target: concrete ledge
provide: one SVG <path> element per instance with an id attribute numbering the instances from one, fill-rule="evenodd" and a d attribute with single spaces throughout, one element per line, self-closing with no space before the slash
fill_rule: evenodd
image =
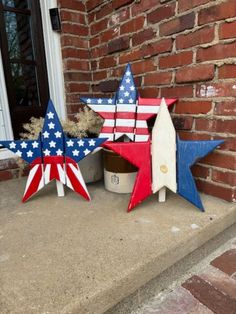
<path id="1" fill-rule="evenodd" d="M 68 191 L 66 198 L 57 198 L 54 185 L 49 186 L 26 204 L 21 204 L 20 200 L 24 189 L 24 180 L 7 181 L 0 184 L 0 305 L 0 313 L 54 313 L 102 313 L 129 295 L 185 256 L 231 225 L 236 221 L 236 204 L 224 202 L 218 199 L 203 195 L 202 199 L 206 209 L 206 213 L 202 213 L 177 195 L 170 194 L 166 203 L 157 203 L 155 194 L 132 212 L 127 214 L 125 210 L 128 203 L 129 195 L 118 195 L 110 193 L 104 190 L 101 184 L 90 185 L 89 190 L 93 201 L 89 203 L 84 201 L 77 195 Z"/>

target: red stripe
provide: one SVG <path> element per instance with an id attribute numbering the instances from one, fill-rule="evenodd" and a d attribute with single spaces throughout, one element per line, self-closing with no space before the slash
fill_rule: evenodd
<path id="1" fill-rule="evenodd" d="M 136 128 L 135 134 L 140 135 L 149 135 L 149 133 L 148 128 Z"/>
<path id="2" fill-rule="evenodd" d="M 115 119 L 115 112 L 98 112 L 98 113 L 102 118 L 107 119 Z"/>
<path id="3" fill-rule="evenodd" d="M 135 119 L 135 113 L 133 112 L 117 112 L 116 115 L 116 119 Z"/>
<path id="4" fill-rule="evenodd" d="M 113 133 L 114 131 L 114 127 L 102 127 L 100 134 L 101 133 Z"/>
<path id="5" fill-rule="evenodd" d="M 22 199 L 22 202 L 26 202 L 30 197 L 38 191 L 39 184 L 41 180 L 43 174 L 41 165 L 39 163 L 39 165 L 35 167 L 39 167 L 38 168 L 31 182 Z"/>
<path id="6" fill-rule="evenodd" d="M 115 129 L 115 132 L 122 133 L 133 133 L 134 131 L 134 127 L 130 127 L 120 126 L 121 127 L 117 126 Z"/>
<path id="7" fill-rule="evenodd" d="M 147 120 L 157 115 L 157 113 L 137 113 L 137 115 L 136 119 L 139 120 Z"/>
<path id="8" fill-rule="evenodd" d="M 81 195 L 83 197 L 87 200 L 89 201 L 90 199 L 90 197 L 85 189 L 84 189 L 79 180 L 75 175 L 71 168 L 71 164 L 67 164 L 66 171 L 67 171 L 67 175 L 69 178 L 73 187 L 74 191 Z M 77 164 L 76 167 L 78 168 Z"/>

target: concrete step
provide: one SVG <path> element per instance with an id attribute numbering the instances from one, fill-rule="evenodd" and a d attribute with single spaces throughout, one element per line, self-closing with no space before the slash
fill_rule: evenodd
<path id="1" fill-rule="evenodd" d="M 77 195 L 68 191 L 65 198 L 57 198 L 54 184 L 45 188 L 27 203 L 23 205 L 20 200 L 23 193 L 25 180 L 13 180 L 0 184 L 1 201 L 0 208 L 0 278 L 1 285 L 0 296 L 0 313 L 7 313 L 93 313 L 103 313 L 124 299 L 187 255 L 236 222 L 236 204 L 227 202 L 204 195 L 202 197 L 207 213 L 202 213 L 177 195 L 170 194 L 166 203 L 157 203 L 157 196 L 152 196 L 131 213 L 125 213 L 130 195 L 118 195 L 105 191 L 101 183 L 88 186 L 93 202 L 86 202 Z"/>

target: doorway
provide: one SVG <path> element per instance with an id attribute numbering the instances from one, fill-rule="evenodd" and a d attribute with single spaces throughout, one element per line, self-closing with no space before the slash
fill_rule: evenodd
<path id="1" fill-rule="evenodd" d="M 22 124 L 28 122 L 32 116 L 37 117 L 44 116 L 49 98 L 49 89 L 46 62 L 42 24 L 40 5 L 39 0 L 0 0 L 0 47 L 2 55 L 3 67 L 10 112 L 12 127 L 15 139 L 19 138 L 22 128 Z"/>

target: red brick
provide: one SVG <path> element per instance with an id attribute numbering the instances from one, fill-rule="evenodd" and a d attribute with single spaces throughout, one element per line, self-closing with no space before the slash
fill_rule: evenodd
<path id="1" fill-rule="evenodd" d="M 215 313 L 221 314 L 230 313 L 232 314 L 236 312 L 236 300 L 230 297 L 219 291 L 214 287 L 199 277 L 195 275 L 194 275 L 184 283 L 182 285 L 185 289 L 189 290 L 192 295 L 204 305 Z"/>
<path id="2" fill-rule="evenodd" d="M 67 47 L 62 49 L 62 57 L 65 58 L 74 58 L 85 59 L 89 59 L 90 55 L 88 50 L 77 49 L 75 48 Z"/>
<path id="3" fill-rule="evenodd" d="M 62 22 L 65 21 L 80 24 L 86 25 L 85 16 L 85 15 L 86 14 L 75 11 L 68 11 L 65 9 L 61 9 L 60 14 Z"/>
<path id="4" fill-rule="evenodd" d="M 203 44 L 212 42 L 214 39 L 215 34 L 214 27 L 205 27 L 193 32 L 186 34 L 177 36 L 176 39 L 176 48 L 180 50 L 180 49 L 184 49 L 196 46 Z"/>
<path id="5" fill-rule="evenodd" d="M 191 82 L 206 81 L 210 80 L 214 78 L 215 71 L 214 70 L 214 65 L 196 65 L 198 66 L 190 67 L 186 67 L 178 69 L 176 73 L 176 82 L 179 83 Z"/>
<path id="6" fill-rule="evenodd" d="M 208 131 L 222 133 L 232 133 L 232 134 L 236 133 L 236 125 L 235 120 L 215 120 L 205 119 L 199 118 L 201 119 L 196 119 L 195 128 L 197 130 L 204 131 Z"/>
<path id="7" fill-rule="evenodd" d="M 121 64 L 128 63 L 132 61 L 138 60 L 142 57 L 141 56 L 142 53 L 140 49 L 136 50 L 132 50 L 132 51 L 125 54 L 121 54 L 119 58 L 119 63 Z"/>
<path id="8" fill-rule="evenodd" d="M 93 72 L 93 80 L 95 81 L 102 80 L 106 78 L 107 78 L 107 71 L 105 70 L 101 71 L 99 71 Z"/>
<path id="9" fill-rule="evenodd" d="M 90 11 L 97 7 L 104 2 L 102 1 L 104 0 L 88 0 L 87 2 L 86 0 L 86 5 L 87 11 Z"/>
<path id="10" fill-rule="evenodd" d="M 135 0 L 113 0 L 112 3 L 113 10 L 114 8 L 115 10 L 121 7 L 129 4 L 133 2 Z"/>
<path id="11" fill-rule="evenodd" d="M 213 286 L 226 295 L 228 295 L 233 298 L 236 299 L 236 281 L 234 280 L 226 274 L 214 267 L 210 266 L 208 266 L 208 267 L 204 272 L 200 274 L 200 277 L 204 280 L 208 282 Z"/>
<path id="12" fill-rule="evenodd" d="M 73 93 L 78 92 L 89 92 L 89 86 L 90 86 L 89 84 L 73 82 L 68 83 L 70 84 L 66 84 L 66 88 L 67 92 Z"/>
<path id="13" fill-rule="evenodd" d="M 196 141 L 203 140 L 210 140 L 211 138 L 212 137 L 208 134 L 201 133 L 191 132 L 180 131 L 179 133 L 178 131 L 178 133 L 180 137 L 180 139 L 185 140 L 198 140 Z"/>
<path id="14" fill-rule="evenodd" d="M 12 172 L 9 170 L 3 170 L 5 171 L 0 171 L 0 181 L 3 181 L 8 180 L 13 178 Z"/>
<path id="15" fill-rule="evenodd" d="M 175 129 L 178 130 L 191 130 L 192 128 L 193 122 L 193 118 L 191 117 L 175 117 L 172 119 Z"/>
<path id="16" fill-rule="evenodd" d="M 229 116 L 236 116 L 236 101 L 222 101 L 224 102 L 220 102 L 216 103 L 215 107 L 214 114 L 218 115 Z"/>
<path id="17" fill-rule="evenodd" d="M 147 1 L 140 1 L 132 5 L 131 9 L 132 15 L 133 16 L 135 16 L 148 10 L 151 9 L 156 6 L 160 3 L 160 0 L 151 0 Z"/>
<path id="18" fill-rule="evenodd" d="M 140 96 L 144 98 L 148 98 L 152 97 L 154 98 L 158 97 L 159 91 L 159 89 L 155 87 L 145 87 L 145 89 L 141 89 L 139 90 Z"/>
<path id="19" fill-rule="evenodd" d="M 212 179 L 213 181 L 227 184 L 231 186 L 236 186 L 236 176 L 234 172 L 221 171 L 213 169 L 212 170 Z"/>
<path id="20" fill-rule="evenodd" d="M 220 39 L 224 39 L 235 38 L 236 36 L 236 21 L 232 22 L 226 22 L 221 24 L 219 28 L 219 35 Z"/>
<path id="21" fill-rule="evenodd" d="M 118 89 L 119 85 L 119 81 L 117 80 L 105 80 L 107 81 L 100 82 L 99 86 L 101 91 L 101 92 L 105 93 L 110 92 L 114 92 Z"/>
<path id="22" fill-rule="evenodd" d="M 144 79 L 144 85 L 166 85 L 171 83 L 172 77 L 172 73 L 170 72 L 158 72 L 160 73 L 155 73 L 147 74 Z"/>
<path id="23" fill-rule="evenodd" d="M 87 26 L 83 26 L 79 24 L 73 24 L 69 22 L 63 22 L 62 25 L 62 30 L 64 33 L 68 33 L 73 35 L 82 36 L 88 36 L 88 28 Z"/>
<path id="24" fill-rule="evenodd" d="M 85 6 L 83 2 L 84 1 L 72 0 L 60 0 L 60 6 L 61 8 L 70 9 L 74 10 L 79 11 L 85 12 Z"/>
<path id="25" fill-rule="evenodd" d="M 90 48 L 94 48 L 92 47 L 99 45 L 100 41 L 100 36 L 96 36 L 98 37 L 94 37 L 90 39 Z M 101 34 L 103 34 L 107 33 L 105 32 L 103 33 Z"/>
<path id="26" fill-rule="evenodd" d="M 230 83 L 222 82 L 223 83 L 219 83 L 205 84 L 197 85 L 196 93 L 197 97 L 205 98 L 220 97 L 235 97 L 236 95 L 236 90 L 235 85 L 234 83 Z"/>
<path id="27" fill-rule="evenodd" d="M 99 62 L 99 67 L 100 69 L 104 68 L 108 68 L 112 67 L 116 65 L 116 62 L 114 58 L 109 56 L 107 57 L 102 58 Z"/>
<path id="28" fill-rule="evenodd" d="M 113 9 L 112 7 L 112 3 L 108 3 L 106 4 L 98 10 L 95 14 L 96 20 L 98 20 L 110 14 L 110 12 L 111 14 Z"/>
<path id="29" fill-rule="evenodd" d="M 197 52 L 197 61 L 219 60 L 224 59 L 225 59 L 236 56 L 235 55 L 236 43 L 231 43 L 227 44 L 220 44 L 216 45 L 206 48 L 199 48 Z"/>
<path id="30" fill-rule="evenodd" d="M 100 39 L 101 43 L 107 43 L 107 41 L 109 45 L 110 40 L 114 39 L 115 37 L 116 39 L 118 34 L 117 29 L 108 29 L 108 30 L 100 34 Z"/>
<path id="31" fill-rule="evenodd" d="M 209 2 L 209 0 L 178 0 L 178 4 L 179 2 L 178 8 L 179 12 L 188 11 L 186 10 L 192 9 L 198 6 L 205 4 Z"/>
<path id="32" fill-rule="evenodd" d="M 218 197 L 227 201 L 231 202 L 236 200 L 236 189 L 234 188 L 229 187 L 225 187 L 218 185 L 212 184 L 209 182 L 204 181 L 200 180 L 196 180 L 198 181 L 196 182 L 198 190 L 210 195 L 215 196 L 213 197 Z"/>
<path id="33" fill-rule="evenodd" d="M 219 79 L 236 78 L 236 64 L 226 64 L 222 66 L 219 69 L 219 75 L 218 73 Z"/>
<path id="34" fill-rule="evenodd" d="M 62 34 L 61 39 L 61 43 L 63 47 L 69 47 L 84 48 L 88 49 L 89 45 L 89 43 L 87 39 L 83 39 L 79 37 L 67 34 Z"/>
<path id="35" fill-rule="evenodd" d="M 137 62 L 133 64 L 132 65 L 132 69 L 134 74 L 145 74 L 146 72 L 150 72 L 156 70 L 156 65 L 155 67 L 152 60 L 146 60 L 144 61 Z"/>
<path id="36" fill-rule="evenodd" d="M 130 10 L 126 8 L 124 9 L 119 11 L 114 14 L 111 15 L 108 21 L 108 26 L 111 27 L 115 26 L 116 27 L 120 27 L 121 22 L 126 22 L 130 20 Z"/>
<path id="37" fill-rule="evenodd" d="M 19 165 L 17 163 L 15 158 L 9 158 L 11 159 L 6 159 L 0 160 L 0 171 L 5 170 L 11 169 L 15 169 L 19 168 Z"/>
<path id="38" fill-rule="evenodd" d="M 104 56 L 107 54 L 107 45 L 102 45 L 104 46 L 99 45 L 101 46 L 96 47 L 91 50 L 91 54 L 92 58 L 96 58 Z"/>
<path id="39" fill-rule="evenodd" d="M 123 37 L 121 37 L 113 40 L 108 43 L 108 53 L 110 54 L 112 53 L 121 51 L 126 50 L 129 48 L 129 37 L 127 36 Z"/>
<path id="40" fill-rule="evenodd" d="M 199 16 L 198 21 L 199 25 L 206 24 L 224 19 L 236 16 L 236 4 L 235 0 L 229 0 L 227 1 L 220 4 L 221 3 L 219 3 L 210 7 L 202 9 L 199 13 Z"/>
<path id="41" fill-rule="evenodd" d="M 232 249 L 227 251 L 220 256 L 215 259 L 211 262 L 211 265 L 219 269 L 230 276 L 236 272 L 236 249 Z"/>
<path id="42" fill-rule="evenodd" d="M 236 138 L 235 138 L 228 136 L 226 137 L 228 138 L 221 138 L 218 136 L 214 138 L 217 139 L 221 139 L 225 140 L 225 143 L 220 146 L 221 151 L 222 150 L 229 151 L 234 151 L 235 153 L 236 149 Z"/>
<path id="43" fill-rule="evenodd" d="M 175 15 L 175 11 L 176 3 L 171 3 L 173 4 L 166 5 L 159 7 L 158 8 L 147 15 L 147 22 L 153 24 L 157 23 L 163 20 L 165 20 Z"/>
<path id="44" fill-rule="evenodd" d="M 65 70 L 77 70 L 88 71 L 89 69 L 89 65 L 88 61 L 83 60 L 83 61 L 75 59 L 65 59 L 64 64 Z"/>
<path id="45" fill-rule="evenodd" d="M 178 33 L 187 29 L 189 29 L 193 28 L 194 25 L 195 15 L 194 13 L 190 13 L 174 19 L 173 19 L 167 22 L 162 23 L 159 27 L 161 36 L 169 35 L 173 34 Z"/>
<path id="46" fill-rule="evenodd" d="M 132 45 L 135 46 L 143 43 L 155 37 L 155 33 L 153 29 L 151 28 L 147 29 L 146 29 L 134 34 L 133 33 L 132 40 Z"/>
<path id="47" fill-rule="evenodd" d="M 64 77 L 66 81 L 91 81 L 92 76 L 91 73 L 88 73 L 79 71 L 77 72 L 66 72 L 64 73 Z"/>
<path id="48" fill-rule="evenodd" d="M 232 155 L 229 155 L 216 152 L 212 152 L 214 153 L 211 153 L 207 156 L 202 159 L 201 162 L 202 163 L 215 166 L 216 167 L 227 169 L 236 170 L 236 156 Z"/>
<path id="49" fill-rule="evenodd" d="M 122 25 L 121 25 L 120 29 L 120 33 L 123 34 L 128 33 L 132 33 L 137 31 L 143 28 L 144 26 L 145 18 L 144 16 L 140 16 L 140 17 L 135 18 Z"/>
<path id="50" fill-rule="evenodd" d="M 141 49 L 143 57 L 145 57 L 145 58 L 161 54 L 162 53 L 170 52 L 172 49 L 173 42 L 172 39 L 163 39 L 161 40 L 156 42 L 150 43 L 146 45 Z"/>
<path id="51" fill-rule="evenodd" d="M 184 101 L 179 101 L 176 106 L 175 109 L 175 113 L 180 114 L 204 114 L 208 113 L 211 109 L 212 107 L 212 103 L 208 101 L 190 101 L 192 102 Z"/>
<path id="52" fill-rule="evenodd" d="M 92 24 L 90 28 L 91 34 L 92 35 L 98 34 L 103 31 L 107 29 L 107 27 L 108 21 L 106 17 L 105 19 L 101 20 L 100 21 L 93 24 Z"/>
<path id="53" fill-rule="evenodd" d="M 205 179 L 209 177 L 210 172 L 209 168 L 205 167 L 202 166 L 197 164 L 198 165 L 194 165 L 191 169 L 191 171 L 194 176 L 194 177 L 198 177 L 203 178 Z"/>
<path id="54" fill-rule="evenodd" d="M 159 67 L 162 69 L 169 68 L 173 68 L 185 65 L 191 64 L 193 59 L 193 52 L 191 51 L 185 51 L 187 52 L 183 52 L 172 55 L 167 56 L 163 57 L 160 57 L 159 62 Z"/>
<path id="55" fill-rule="evenodd" d="M 165 87 L 161 89 L 161 96 L 164 97 L 178 98 L 182 98 L 187 97 L 185 98 L 193 97 L 193 87 L 191 86 L 177 86 L 173 87 Z"/>

